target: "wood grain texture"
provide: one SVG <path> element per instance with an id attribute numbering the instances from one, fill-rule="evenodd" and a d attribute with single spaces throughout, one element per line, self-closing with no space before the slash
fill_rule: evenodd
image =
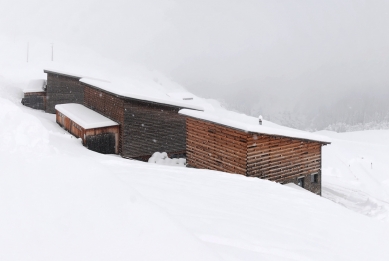
<path id="1" fill-rule="evenodd" d="M 187 120 L 187 161 L 190 166 L 200 168 L 216 170 L 265 179 L 282 183 L 288 183 L 292 182 L 297 184 L 297 179 L 301 177 L 305 177 L 305 188 L 317 194 L 321 195 L 321 151 L 322 143 L 311 141 L 285 137 L 267 135 L 256 133 L 249 133 L 210 122 L 188 117 Z M 313 184 L 310 177 L 313 173 L 318 173 L 320 182 Z"/>
<path id="2" fill-rule="evenodd" d="M 46 98 L 46 113 L 56 113 L 55 109 L 55 105 L 59 104 L 74 103 L 83 104 L 84 100 L 84 92 L 83 85 L 79 82 L 79 78 L 69 77 L 52 73 L 47 72 Z"/>

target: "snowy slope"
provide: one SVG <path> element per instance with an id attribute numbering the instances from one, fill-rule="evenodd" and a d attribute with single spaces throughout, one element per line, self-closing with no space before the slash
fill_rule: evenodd
<path id="1" fill-rule="evenodd" d="M 325 131 L 319 133 L 328 136 L 332 138 L 333 144 L 323 147 L 323 183 L 324 187 L 323 192 L 323 196 L 360 213 L 380 219 L 389 223 L 389 130 L 371 130 L 346 133 L 337 133 Z"/>
<path id="2" fill-rule="evenodd" d="M 0 67 L 0 260 L 354 260 L 389 260 L 389 227 L 387 223 L 355 212 L 331 201 L 338 201 L 347 207 L 352 207 L 353 201 L 346 197 L 344 202 L 340 202 L 344 196 L 337 191 L 359 189 L 357 195 L 369 192 L 375 198 L 384 199 L 387 182 L 386 147 L 373 140 L 358 140 L 354 137 L 340 139 L 329 133 L 320 133 L 331 137 L 333 143 L 324 149 L 324 177 L 325 193 L 331 200 L 319 197 L 310 193 L 264 180 L 244 177 L 220 172 L 163 166 L 123 159 L 117 156 L 97 154 L 84 148 L 79 140 L 68 134 L 55 123 L 55 116 L 22 106 L 20 102 L 27 79 L 38 79 L 42 62 L 25 65 L 16 62 L 9 65 L 3 60 Z M 364 164 L 357 161 L 361 151 L 366 159 L 373 160 L 373 168 L 378 168 L 374 174 L 360 171 Z M 358 180 L 352 179 L 340 161 L 354 159 L 351 163 L 359 172 Z M 375 176 L 374 180 L 367 179 L 368 175 Z M 353 210 L 362 212 L 358 205 Z"/>
<path id="3" fill-rule="evenodd" d="M 17 105 L 1 97 L 0 119 L 6 128 L 0 128 L 0 232 L 0 260 L 259 260 L 387 260 L 389 256 L 387 241 L 389 237 L 389 227 L 385 223 L 363 216 L 310 193 L 263 180 L 207 170 L 186 169 L 149 164 L 95 153 L 87 150 L 75 139 L 54 123 L 54 116 Z"/>

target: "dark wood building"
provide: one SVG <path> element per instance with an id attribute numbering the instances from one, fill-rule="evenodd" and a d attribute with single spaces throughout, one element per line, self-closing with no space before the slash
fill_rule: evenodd
<path id="1" fill-rule="evenodd" d="M 56 122 L 66 130 L 78 138 L 81 138 L 84 146 L 91 150 L 105 154 L 118 154 L 119 142 L 119 125 L 115 122 L 79 104 L 74 104 L 70 103 L 70 104 L 55 105 L 56 113 Z"/>
<path id="2" fill-rule="evenodd" d="M 74 103 L 83 104 L 84 102 L 84 90 L 82 84 L 78 81 L 84 76 L 69 74 L 47 70 L 43 70 L 47 74 L 46 97 L 46 106 L 45 111 L 48 113 L 56 113 L 55 106 L 58 104 Z"/>
<path id="3" fill-rule="evenodd" d="M 24 96 L 22 99 L 21 103 L 26 106 L 35 109 L 41 110 L 45 110 L 46 108 L 46 81 L 42 79 L 38 79 L 40 80 L 33 80 L 29 83 L 27 88 L 22 92 L 24 92 Z"/>
<path id="4" fill-rule="evenodd" d="M 152 99 L 147 96 L 141 97 L 129 94 L 125 95 L 115 92 L 116 87 L 107 81 L 94 79 L 89 77 L 50 70 L 43 70 L 47 75 L 47 84 L 45 96 L 45 111 L 49 113 L 56 113 L 55 106 L 61 104 L 74 103 L 81 104 L 94 111 L 118 123 L 119 129 L 118 152 L 122 157 L 143 160 L 147 160 L 155 152 L 167 152 L 170 157 L 174 157 L 183 156 L 186 152 L 186 117 L 178 113 L 180 109 L 187 108 L 201 110 L 198 106 L 191 105 L 191 101 L 178 101 L 167 97 L 164 99 Z"/>
<path id="5" fill-rule="evenodd" d="M 100 86 L 99 82 L 95 81 L 83 81 L 84 95 L 84 102 L 85 106 L 109 118 L 114 120 L 120 124 L 120 141 L 119 150 L 121 155 L 126 158 L 132 158 L 142 160 L 147 160 L 155 152 L 167 152 L 170 157 L 177 157 L 185 155 L 186 151 L 186 117 L 178 113 L 180 109 L 186 108 L 201 109 L 194 106 L 191 106 L 172 101 L 158 101 L 148 100 L 133 96 L 128 96 L 120 95 L 96 86 Z M 104 87 L 109 83 L 101 83 Z"/>
<path id="6" fill-rule="evenodd" d="M 216 170 L 244 175 L 250 177 L 256 177 L 282 183 L 295 183 L 316 194 L 321 195 L 321 146 L 331 143 L 324 138 L 304 132 L 279 128 L 263 126 L 256 124 L 257 120 L 253 116 L 252 124 L 240 123 L 235 120 L 228 120 L 228 116 L 218 117 L 209 117 L 208 113 L 183 110 L 182 114 L 188 116 L 187 121 L 187 162 L 189 166 L 199 168 Z"/>

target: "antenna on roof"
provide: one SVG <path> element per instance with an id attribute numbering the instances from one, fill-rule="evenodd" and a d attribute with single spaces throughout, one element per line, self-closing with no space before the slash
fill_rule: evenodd
<path id="1" fill-rule="evenodd" d="M 263 118 L 261 114 L 259 117 L 259 125 L 262 125 L 262 122 Z"/>

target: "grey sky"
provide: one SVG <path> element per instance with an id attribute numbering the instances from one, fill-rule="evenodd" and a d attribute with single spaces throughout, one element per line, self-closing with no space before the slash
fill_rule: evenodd
<path id="1" fill-rule="evenodd" d="M 163 72 L 186 87 L 200 95 L 244 102 L 254 104 L 258 101 L 264 106 L 281 106 L 309 99 L 328 97 L 357 88 L 387 88 L 389 80 L 388 72 L 389 50 L 389 1 L 312 0 L 288 1 L 272 0 L 264 1 L 206 0 L 191 1 L 153 0 L 130 1 L 116 0 L 108 1 L 76 0 L 59 1 L 47 0 L 18 0 L 14 1 L 0 1 L 0 29 L 2 33 L 15 37 L 33 35 L 53 42 L 60 41 L 87 46 L 96 50 L 106 56 L 125 61 L 137 62 Z"/>

